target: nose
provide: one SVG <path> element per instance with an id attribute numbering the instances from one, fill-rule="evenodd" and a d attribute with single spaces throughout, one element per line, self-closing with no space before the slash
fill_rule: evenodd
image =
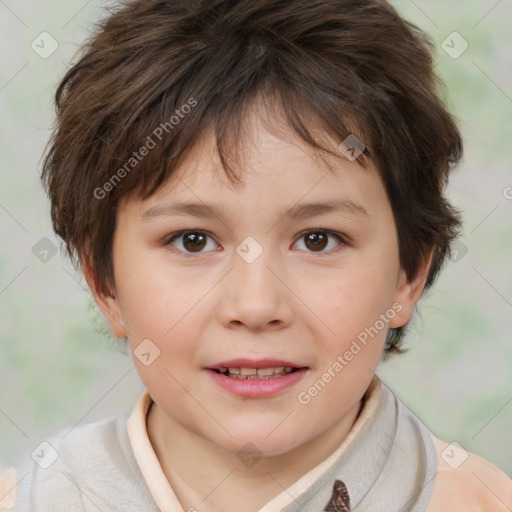
<path id="1" fill-rule="evenodd" d="M 248 329 L 253 331 L 272 330 L 279 330 L 285 328 L 291 324 L 293 316 L 293 294 L 287 285 L 286 273 L 277 260 L 271 256 L 270 251 L 265 250 L 253 261 L 249 258 L 245 258 L 242 252 L 233 254 L 233 263 L 231 271 L 223 279 L 219 292 L 220 301 L 218 310 L 219 320 L 226 328 Z"/>

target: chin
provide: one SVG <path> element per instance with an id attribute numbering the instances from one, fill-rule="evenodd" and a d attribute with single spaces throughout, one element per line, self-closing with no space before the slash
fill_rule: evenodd
<path id="1" fill-rule="evenodd" d="M 298 440 L 296 434 L 284 431 L 280 435 L 268 434 L 272 429 L 256 430 L 246 429 L 242 432 L 236 432 L 228 429 L 234 437 L 225 436 L 221 439 L 209 439 L 220 448 L 230 452 L 242 460 L 245 457 L 252 457 L 256 458 L 267 457 L 273 457 L 283 455 L 294 449 L 298 446 Z"/>

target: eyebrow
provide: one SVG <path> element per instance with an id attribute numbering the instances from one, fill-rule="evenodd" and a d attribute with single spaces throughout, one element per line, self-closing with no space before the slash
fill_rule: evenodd
<path id="1" fill-rule="evenodd" d="M 365 216 L 369 217 L 369 213 L 364 206 L 347 199 L 341 200 L 334 200 L 326 202 L 314 202 L 297 204 L 285 211 L 280 211 L 280 219 L 286 218 L 297 219 L 304 219 L 335 212 L 344 212 L 356 216 Z M 212 218 L 210 217 L 225 218 L 222 208 L 214 204 L 202 203 L 169 203 L 169 204 L 153 206 L 146 211 L 141 215 L 142 222 L 147 222 L 158 216 L 170 216 L 187 215 L 199 218 Z"/>

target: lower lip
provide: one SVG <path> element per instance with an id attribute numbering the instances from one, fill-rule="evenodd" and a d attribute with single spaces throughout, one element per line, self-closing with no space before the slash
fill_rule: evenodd
<path id="1" fill-rule="evenodd" d="M 272 396 L 293 385 L 302 379 L 308 368 L 301 368 L 283 376 L 270 379 L 241 379 L 229 377 L 218 373 L 210 369 L 206 370 L 212 377 L 217 384 L 224 389 L 245 398 L 262 398 Z"/>

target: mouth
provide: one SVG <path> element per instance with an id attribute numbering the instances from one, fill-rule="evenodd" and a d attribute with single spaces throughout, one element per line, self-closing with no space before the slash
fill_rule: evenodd
<path id="1" fill-rule="evenodd" d="M 260 359 L 256 360 L 247 358 L 238 358 L 220 362 L 206 369 L 221 375 L 232 379 L 247 380 L 259 379 L 270 380 L 285 377 L 300 370 L 305 370 L 308 368 L 294 362 L 271 358 Z"/>
<path id="2" fill-rule="evenodd" d="M 289 388 L 296 385 L 308 374 L 309 368 L 294 362 L 270 358 L 256 360 L 245 358 L 239 358 L 220 362 L 204 369 L 212 376 L 214 384 L 230 393 L 246 399 L 254 399 L 269 398 L 277 395 Z"/>
<path id="3" fill-rule="evenodd" d="M 301 368 L 289 366 L 284 367 L 265 367 L 259 368 L 237 367 L 221 367 L 217 369 L 211 368 L 212 371 L 230 378 L 247 380 L 256 379 L 262 379 L 269 380 L 283 377 L 300 369 Z"/>

